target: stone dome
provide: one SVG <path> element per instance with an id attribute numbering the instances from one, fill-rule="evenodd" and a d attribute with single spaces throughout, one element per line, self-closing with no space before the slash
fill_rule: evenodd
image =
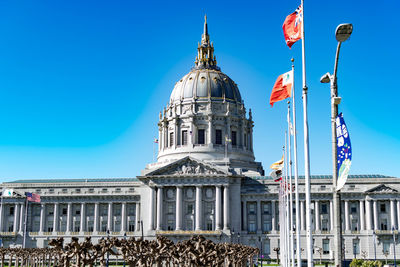
<path id="1" fill-rule="evenodd" d="M 181 101 L 190 100 L 194 98 L 199 99 L 221 100 L 232 101 L 238 103 L 242 103 L 242 99 L 237 86 L 232 79 L 230 79 L 227 75 L 216 69 L 202 68 L 198 69 L 194 69 L 177 82 L 171 94 L 170 99 L 171 104 Z"/>

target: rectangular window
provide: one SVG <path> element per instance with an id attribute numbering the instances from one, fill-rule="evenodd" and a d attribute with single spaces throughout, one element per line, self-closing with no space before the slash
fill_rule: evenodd
<path id="1" fill-rule="evenodd" d="M 206 202 L 205 205 L 205 210 L 206 214 L 212 214 L 213 210 L 213 203 L 209 202 Z"/>
<path id="2" fill-rule="evenodd" d="M 255 206 L 257 205 L 253 204 L 249 204 L 249 214 L 255 214 L 256 213 L 255 210 Z"/>
<path id="3" fill-rule="evenodd" d="M 49 226 L 47 230 L 47 232 L 53 232 L 53 227 L 51 226 Z M 52 224 L 51 223 L 51 225 L 52 225 Z"/>
<path id="4" fill-rule="evenodd" d="M 232 145 L 235 146 L 237 145 L 237 133 L 236 131 L 232 131 L 231 134 Z"/>
<path id="5" fill-rule="evenodd" d="M 385 254 L 389 254 L 390 252 L 390 243 L 387 241 L 383 241 L 383 253 Z"/>
<path id="6" fill-rule="evenodd" d="M 385 204 L 381 204 L 380 207 L 380 209 L 382 213 L 386 213 L 386 205 Z"/>
<path id="7" fill-rule="evenodd" d="M 188 138 L 187 131 L 188 130 L 183 130 L 182 133 L 182 145 L 187 145 Z"/>
<path id="8" fill-rule="evenodd" d="M 77 221 L 75 226 L 74 229 L 75 232 L 79 232 L 80 230 L 79 221 Z"/>
<path id="9" fill-rule="evenodd" d="M 80 210 L 76 210 L 75 213 L 75 215 L 80 215 Z"/>
<path id="10" fill-rule="evenodd" d="M 352 219 L 351 224 L 351 230 L 353 231 L 357 231 L 358 229 L 358 220 L 356 219 Z"/>
<path id="11" fill-rule="evenodd" d="M 351 212 L 352 214 L 356 214 L 357 212 L 357 207 L 354 205 L 352 205 L 351 208 Z"/>
<path id="12" fill-rule="evenodd" d="M 10 207 L 9 211 L 9 215 L 14 215 L 14 207 Z"/>
<path id="13" fill-rule="evenodd" d="M 62 211 L 62 215 L 67 215 L 67 208 L 63 208 Z"/>
<path id="14" fill-rule="evenodd" d="M 213 230 L 213 227 L 212 220 L 208 219 L 206 223 L 206 230 L 211 231 Z"/>
<path id="15" fill-rule="evenodd" d="M 247 134 L 244 134 L 244 146 L 247 147 L 248 147 Z"/>
<path id="16" fill-rule="evenodd" d="M 263 213 L 268 215 L 269 213 L 270 215 L 270 205 L 269 204 L 265 204 L 264 202 L 263 207 Z"/>
<path id="17" fill-rule="evenodd" d="M 187 213 L 189 214 L 193 214 L 193 204 L 188 204 L 187 207 Z"/>
<path id="18" fill-rule="evenodd" d="M 89 232 L 93 232 L 94 230 L 94 222 L 92 221 L 88 221 L 88 229 L 87 227 L 88 231 Z"/>
<path id="19" fill-rule="evenodd" d="M 205 130 L 203 129 L 199 129 L 198 132 L 198 144 L 205 144 Z"/>
<path id="20" fill-rule="evenodd" d="M 327 214 L 328 213 L 328 209 L 327 206 L 329 205 L 325 204 L 322 204 L 321 207 L 321 214 Z"/>
<path id="21" fill-rule="evenodd" d="M 353 239 L 353 254 L 356 255 L 360 253 L 359 242 L 361 240 L 357 239 Z"/>
<path id="22" fill-rule="evenodd" d="M 170 137 L 169 140 L 169 144 L 171 148 L 174 144 L 174 135 L 172 131 L 169 136 Z"/>
<path id="23" fill-rule="evenodd" d="M 130 219 L 128 227 L 128 231 L 131 232 L 135 231 L 135 221 L 131 220 Z"/>
<path id="24" fill-rule="evenodd" d="M 264 254 L 269 255 L 270 253 L 270 240 L 268 239 L 267 238 L 264 242 Z"/>
<path id="25" fill-rule="evenodd" d="M 217 144 L 221 145 L 222 143 L 222 130 L 218 129 L 217 129 L 215 133 L 215 139 L 216 137 L 215 142 L 215 144 Z"/>
<path id="26" fill-rule="evenodd" d="M 249 220 L 249 229 L 247 229 L 251 232 L 255 232 L 256 230 L 256 223 L 253 217 L 252 220 Z"/>
<path id="27" fill-rule="evenodd" d="M 135 215 L 136 205 L 137 204 L 129 204 L 127 205 L 128 207 L 128 216 L 133 216 Z"/>
<path id="28" fill-rule="evenodd" d="M 328 220 L 327 219 L 323 219 L 322 222 L 322 231 L 328 231 Z"/>
<path id="29" fill-rule="evenodd" d="M 174 210 L 174 204 L 172 203 L 168 203 L 167 208 L 167 213 L 172 214 Z"/>
<path id="30" fill-rule="evenodd" d="M 388 230 L 388 228 L 387 219 L 381 219 L 381 230 Z"/>
<path id="31" fill-rule="evenodd" d="M 329 239 L 323 239 L 323 254 L 329 254 L 330 250 L 329 245 Z"/>

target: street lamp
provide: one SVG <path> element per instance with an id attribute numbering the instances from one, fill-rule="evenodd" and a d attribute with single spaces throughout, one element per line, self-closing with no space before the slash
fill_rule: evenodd
<path id="1" fill-rule="evenodd" d="M 335 60 L 334 71 L 333 76 L 329 72 L 322 76 L 320 80 L 321 83 L 330 83 L 331 93 L 331 113 L 332 147 L 333 174 L 332 178 L 333 182 L 333 194 L 334 218 L 334 240 L 335 266 L 339 267 L 343 266 L 341 261 L 342 257 L 341 234 L 341 218 L 340 195 L 338 191 L 336 190 L 337 186 L 337 179 L 338 175 L 337 164 L 337 149 L 336 122 L 336 118 L 338 114 L 338 106 L 340 103 L 341 99 L 338 95 L 337 84 L 337 69 L 340 49 L 341 43 L 345 41 L 350 37 L 353 28 L 352 24 L 340 24 L 336 29 L 336 39 L 338 42 Z"/>
<path id="2" fill-rule="evenodd" d="M 126 231 L 124 234 L 124 240 L 126 240 L 127 236 Z M 125 258 L 124 256 L 123 267 L 127 266 L 126 265 L 125 260 Z"/>
<path id="3" fill-rule="evenodd" d="M 396 241 L 395 230 L 396 230 L 395 226 L 392 226 L 393 238 L 393 242 L 394 258 L 394 265 L 395 267 L 397 266 L 396 263 L 396 249 L 395 251 Z"/>
<path id="4" fill-rule="evenodd" d="M 376 234 L 374 229 L 373 233 L 373 237 L 374 247 L 374 259 L 376 262 Z"/>
<path id="5" fill-rule="evenodd" d="M 110 266 L 109 265 L 109 253 L 107 249 L 107 254 L 106 267 Z M 107 233 L 107 242 L 110 242 L 109 237 L 110 233 L 109 228 L 106 233 Z"/>
<path id="6" fill-rule="evenodd" d="M 260 266 L 263 266 L 263 253 L 262 255 L 263 252 L 262 247 L 263 249 L 262 242 L 262 237 L 259 236 L 260 248 L 260 256 L 261 262 Z"/>

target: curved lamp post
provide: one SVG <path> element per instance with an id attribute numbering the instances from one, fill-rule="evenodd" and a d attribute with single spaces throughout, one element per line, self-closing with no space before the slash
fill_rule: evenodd
<path id="1" fill-rule="evenodd" d="M 333 186 L 334 190 L 333 194 L 334 222 L 334 252 L 335 266 L 340 267 L 342 266 L 342 261 L 341 263 L 342 255 L 341 236 L 340 195 L 338 191 L 336 190 L 337 186 L 338 171 L 337 168 L 337 153 L 336 118 L 338 114 L 338 106 L 340 103 L 341 99 L 338 95 L 337 84 L 337 69 L 340 49 L 341 43 L 347 40 L 350 36 L 352 32 L 353 28 L 352 24 L 346 23 L 348 24 L 340 24 L 336 29 L 336 39 L 338 42 L 335 60 L 334 71 L 333 76 L 329 72 L 324 75 L 320 78 L 321 83 L 330 83 L 331 93 L 331 113 L 332 147 L 333 171 Z"/>

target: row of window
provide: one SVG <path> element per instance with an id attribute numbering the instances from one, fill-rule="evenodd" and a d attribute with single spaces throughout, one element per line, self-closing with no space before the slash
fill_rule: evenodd
<path id="1" fill-rule="evenodd" d="M 177 145 L 187 145 L 188 143 L 188 130 L 183 130 L 182 129 L 180 138 L 181 137 L 178 141 Z M 206 143 L 205 136 L 205 129 L 198 129 L 197 132 L 197 140 L 196 144 L 204 144 Z M 217 129 L 215 131 L 215 144 L 219 145 L 223 145 L 222 130 L 218 129 Z M 231 137 L 230 141 L 233 146 L 237 146 L 238 145 L 237 138 L 237 132 L 235 131 L 231 131 Z M 172 147 L 174 144 L 174 133 L 170 131 L 169 136 L 169 141 L 166 146 Z M 244 140 L 244 144 L 246 148 L 247 146 L 247 134 L 245 134 Z M 191 130 L 189 134 L 192 134 Z"/>

